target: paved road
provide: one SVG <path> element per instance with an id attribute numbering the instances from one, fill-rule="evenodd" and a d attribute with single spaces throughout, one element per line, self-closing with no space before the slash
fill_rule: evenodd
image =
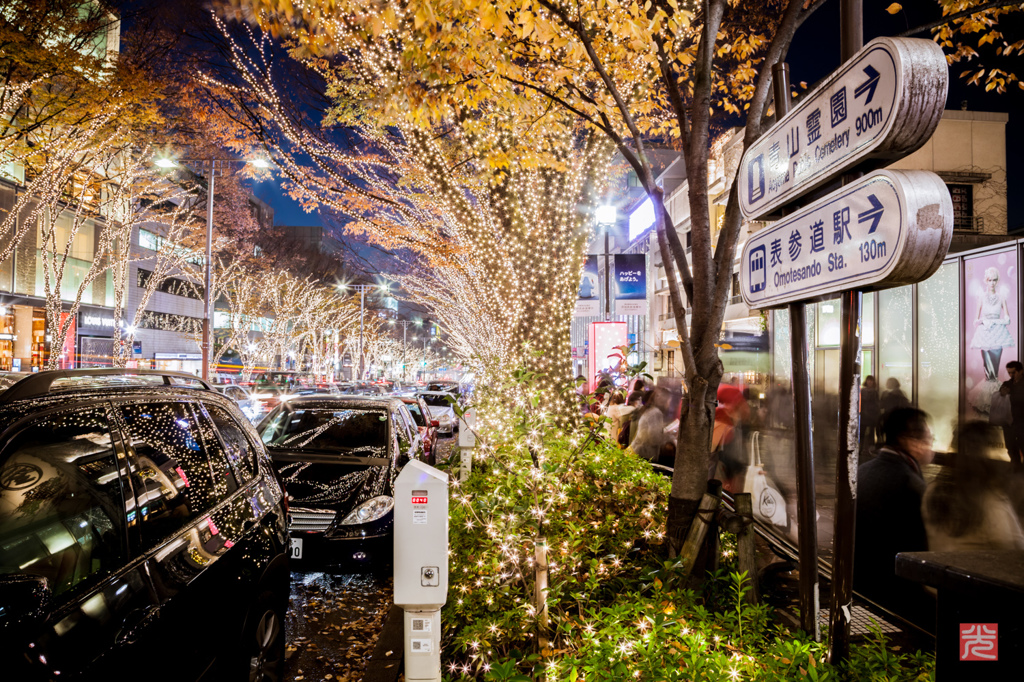
<path id="1" fill-rule="evenodd" d="M 312 682 L 361 680 L 392 602 L 392 582 L 389 575 L 349 574 L 340 575 L 321 572 L 293 572 L 290 606 L 286 624 L 287 646 L 285 680 L 307 680 Z"/>
<path id="2" fill-rule="evenodd" d="M 326 572 L 296 572 L 292 573 L 291 596 L 286 624 L 287 658 L 284 680 L 316 682 L 344 682 L 361 680 L 392 602 L 392 581 L 390 575 L 358 574 L 337 574 Z M 457 438 L 440 438 L 437 444 L 438 461 L 447 459 Z"/>

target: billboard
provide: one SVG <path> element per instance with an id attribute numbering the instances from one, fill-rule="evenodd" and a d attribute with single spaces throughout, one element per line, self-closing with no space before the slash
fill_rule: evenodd
<path id="1" fill-rule="evenodd" d="M 966 341 L 965 360 L 965 387 L 967 395 L 966 419 L 988 419 L 994 394 L 998 392 L 1001 383 L 1010 377 L 1005 369 L 1006 362 L 1018 359 L 1019 345 L 1017 337 L 1018 321 L 1017 261 L 1015 249 L 964 259 L 964 287 L 965 301 L 963 326 Z"/>
<path id="2" fill-rule="evenodd" d="M 598 261 L 596 255 L 589 255 L 586 259 L 582 273 L 575 312 L 575 316 L 596 316 L 600 314 L 600 295 Z"/>
<path id="3" fill-rule="evenodd" d="M 616 308 L 616 314 L 623 315 L 647 315 L 647 285 L 646 254 L 640 254 L 615 254 L 614 259 L 614 277 Z"/>
<path id="4" fill-rule="evenodd" d="M 620 372 L 622 368 L 623 356 L 618 348 L 627 344 L 627 324 L 623 322 L 596 322 L 590 324 L 589 337 L 589 347 L 592 351 L 588 358 L 588 391 L 594 391 L 603 374 Z"/>

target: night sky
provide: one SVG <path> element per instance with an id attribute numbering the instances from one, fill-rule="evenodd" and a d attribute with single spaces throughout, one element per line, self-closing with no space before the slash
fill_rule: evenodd
<path id="1" fill-rule="evenodd" d="M 986 93 L 982 87 L 965 85 L 959 74 L 965 67 L 959 63 L 951 69 L 947 109 L 960 109 L 966 100 L 968 110 L 1009 112 L 1007 128 L 1008 228 L 1024 230 L 1024 196 L 1012 190 L 1019 185 L 1022 172 L 1020 152 L 1024 147 L 1024 132 L 1019 127 L 1024 99 L 1024 92 L 1014 84 L 1006 94 Z M 790 65 L 792 82 L 805 81 L 810 87 L 840 65 L 839 26 L 839 0 L 829 0 L 798 30 L 787 60 Z M 883 35 L 896 35 L 940 16 L 937 0 L 903 0 L 905 10 L 895 15 L 888 14 L 885 10 L 894 0 L 864 0 L 864 42 Z M 319 214 L 304 212 L 298 204 L 282 194 L 275 182 L 267 181 L 253 185 L 255 195 L 275 208 L 277 225 L 320 225 Z M 1011 33 L 1008 24 L 1003 30 L 1011 41 L 1019 39 L 1024 31 Z M 914 37 L 929 37 L 927 31 Z M 1016 21 L 1016 28 L 1021 28 L 1021 21 Z"/>

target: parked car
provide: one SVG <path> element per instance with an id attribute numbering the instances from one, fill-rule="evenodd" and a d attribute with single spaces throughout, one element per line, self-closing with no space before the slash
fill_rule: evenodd
<path id="1" fill-rule="evenodd" d="M 399 398 L 406 406 L 414 420 L 422 440 L 427 463 L 433 466 L 436 462 L 435 446 L 439 421 L 432 418 L 428 405 L 422 396 L 400 396 Z"/>
<path id="2" fill-rule="evenodd" d="M 390 562 L 392 550 L 394 480 L 403 465 L 411 459 L 424 459 L 421 440 L 403 403 L 398 399 L 310 396 L 297 398 L 281 404 L 257 428 L 271 455 L 289 500 L 292 559 L 303 564 L 329 564 L 383 566 Z"/>
<path id="3" fill-rule="evenodd" d="M 449 392 L 437 391 L 422 391 L 416 394 L 423 398 L 429 409 L 432 419 L 439 422 L 438 433 L 449 436 L 453 434 L 456 427 L 456 418 L 452 401 L 456 399 L 455 395 Z"/>
<path id="4" fill-rule="evenodd" d="M 254 397 L 246 387 L 239 385 L 227 384 L 229 385 L 214 385 L 213 388 L 218 392 L 226 396 L 235 403 L 246 417 L 251 423 L 258 423 L 266 413 L 263 403 Z"/>
<path id="5" fill-rule="evenodd" d="M 39 371 L 0 392 L 0 631 L 0 668 L 9 680 L 97 679 L 126 680 L 143 676 L 160 680 L 262 679 L 283 673 L 284 625 L 289 589 L 288 543 L 283 495 L 262 442 L 233 402 L 191 375 L 143 370 Z"/>

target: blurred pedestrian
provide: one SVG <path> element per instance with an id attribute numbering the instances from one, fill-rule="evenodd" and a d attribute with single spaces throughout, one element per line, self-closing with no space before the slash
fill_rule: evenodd
<path id="1" fill-rule="evenodd" d="M 631 449 L 640 457 L 653 462 L 658 460 L 666 437 L 664 432 L 665 422 L 665 411 L 667 407 L 669 395 L 668 391 L 659 388 L 651 391 L 645 399 L 643 407 L 637 411 L 636 424 L 636 434 L 630 444 Z"/>
<path id="2" fill-rule="evenodd" d="M 959 435 L 959 448 L 953 459 L 953 465 L 943 470 L 925 492 L 922 511 L 927 533 L 929 551 L 972 551 L 990 549 L 1024 549 L 1024 530 L 1008 496 L 1001 488 L 1001 477 L 992 456 L 1002 448 L 997 427 L 984 422 L 974 421 L 964 426 Z"/>
<path id="3" fill-rule="evenodd" d="M 1018 361 L 1010 361 L 1006 366 L 1010 379 L 1003 383 L 999 390 L 1000 395 L 1009 397 L 1010 403 L 1011 422 L 1008 429 L 1004 430 L 1009 458 L 1015 470 L 1021 470 L 1023 460 L 1021 450 L 1024 446 L 1024 364 Z"/>
<path id="4" fill-rule="evenodd" d="M 864 380 L 860 395 L 861 447 L 861 454 L 874 447 L 878 441 L 877 434 L 878 428 L 881 422 L 881 408 L 880 397 L 876 381 L 872 375 L 867 375 Z"/>
<path id="5" fill-rule="evenodd" d="M 898 409 L 906 408 L 910 406 L 910 402 L 908 398 L 901 388 L 900 382 L 894 377 L 890 377 L 886 382 L 886 390 L 882 392 L 880 399 L 880 408 L 881 424 L 884 432 L 885 426 L 885 421 L 891 413 Z"/>
<path id="6" fill-rule="evenodd" d="M 888 413 L 883 424 L 885 441 L 875 458 L 861 465 L 857 472 L 857 506 L 855 536 L 854 588 L 870 599 L 932 632 L 935 626 L 934 600 L 920 584 L 895 576 L 895 555 L 900 552 L 923 551 L 929 549 L 921 510 L 925 488 L 922 467 L 930 463 L 934 455 L 932 448 L 933 437 L 924 411 L 904 406 Z"/>
<path id="7" fill-rule="evenodd" d="M 609 403 L 604 413 L 608 420 L 606 424 L 610 440 L 616 441 L 620 430 L 621 430 L 623 413 L 627 414 L 632 410 L 626 410 L 625 397 L 621 391 L 615 390 L 609 395 Z"/>
<path id="8" fill-rule="evenodd" d="M 640 391 L 633 391 L 628 396 L 625 404 L 620 411 L 620 424 L 617 438 L 619 445 L 623 448 L 627 448 L 635 435 L 635 423 L 634 418 L 637 414 L 637 410 L 642 406 L 644 393 Z"/>

